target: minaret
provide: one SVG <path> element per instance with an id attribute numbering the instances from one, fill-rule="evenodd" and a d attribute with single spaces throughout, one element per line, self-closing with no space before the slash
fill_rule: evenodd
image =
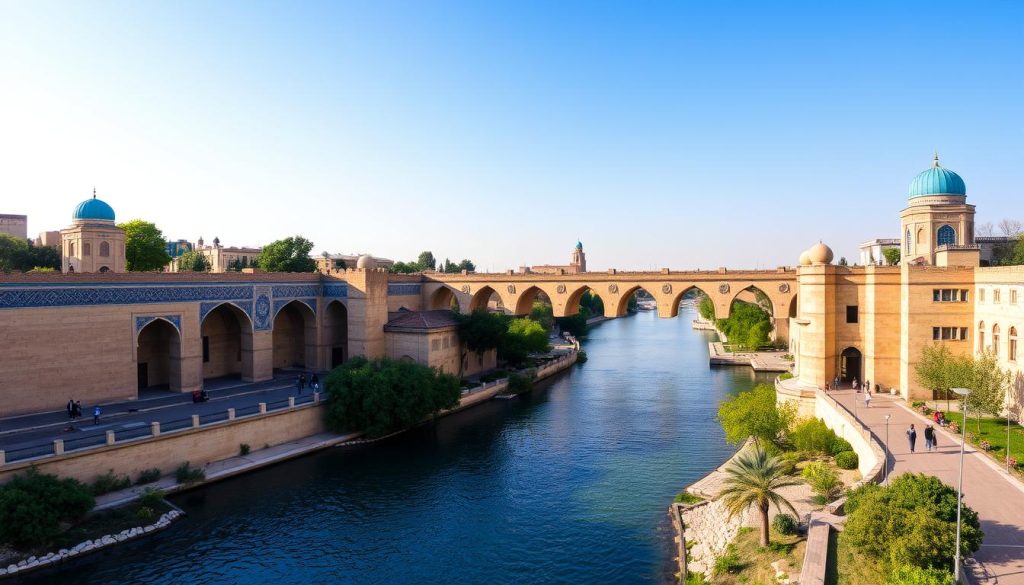
<path id="1" fill-rule="evenodd" d="M 577 241 L 576 245 L 572 252 L 570 265 L 576 267 L 577 274 L 586 272 L 586 264 L 585 253 L 583 250 L 583 246 L 581 242 Z"/>

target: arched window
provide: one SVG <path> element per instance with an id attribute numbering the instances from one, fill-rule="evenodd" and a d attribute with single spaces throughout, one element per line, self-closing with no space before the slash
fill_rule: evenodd
<path id="1" fill-rule="evenodd" d="M 83 246 L 83 255 L 87 256 L 91 255 L 91 244 L 89 243 L 84 243 Z"/>
<path id="2" fill-rule="evenodd" d="M 1009 331 L 1008 352 L 1008 360 L 1012 362 L 1017 362 L 1017 331 L 1015 327 L 1010 327 Z"/>
<path id="3" fill-rule="evenodd" d="M 994 324 L 992 328 L 992 352 L 997 358 L 999 355 L 1000 329 L 999 324 Z"/>
<path id="4" fill-rule="evenodd" d="M 906 231 L 905 254 L 909 256 L 911 252 L 911 233 L 909 227 Z"/>
<path id="5" fill-rule="evenodd" d="M 956 245 L 956 234 L 954 229 L 948 225 L 944 225 L 939 228 L 937 236 L 937 245 Z"/>
<path id="6" fill-rule="evenodd" d="M 110 244 L 105 241 L 100 243 L 100 257 L 110 257 Z"/>
<path id="7" fill-rule="evenodd" d="M 105 273 L 110 271 L 109 267 L 105 266 L 104 266 L 99 269 L 100 274 L 101 273 Z"/>
<path id="8" fill-rule="evenodd" d="M 76 243 L 73 242 L 69 243 L 69 256 L 75 256 L 75 244 Z"/>
<path id="9" fill-rule="evenodd" d="M 978 342 L 978 347 L 977 351 L 979 354 L 985 352 L 985 325 L 984 321 L 980 321 L 978 327 L 978 332 L 977 336 Z"/>

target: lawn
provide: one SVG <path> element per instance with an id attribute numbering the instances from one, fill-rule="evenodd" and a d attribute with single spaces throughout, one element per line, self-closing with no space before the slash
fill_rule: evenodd
<path id="1" fill-rule="evenodd" d="M 771 563 L 784 559 L 789 567 L 788 573 L 791 580 L 798 578 L 805 550 L 805 538 L 799 535 L 785 536 L 771 530 L 771 543 L 769 547 L 761 547 L 759 543 L 759 530 L 747 527 L 741 529 L 731 545 L 729 551 L 724 555 L 730 559 L 716 563 L 716 567 L 724 570 L 710 578 L 711 583 L 728 585 L 739 584 L 776 583 L 775 570 L 771 567 Z"/>
<path id="2" fill-rule="evenodd" d="M 878 563 L 864 556 L 843 542 L 833 530 L 830 535 L 828 559 L 825 581 L 826 585 L 878 585 L 884 582 L 884 576 Z"/>
<path id="3" fill-rule="evenodd" d="M 980 422 L 981 431 L 979 434 L 977 421 L 972 415 L 966 426 L 967 438 L 969 443 L 980 449 L 980 440 L 986 440 L 993 446 L 988 453 L 1000 463 L 1004 463 L 1005 459 L 1007 436 L 1006 418 L 989 418 L 983 417 Z M 1010 456 L 1018 460 L 1017 471 L 1021 471 L 1024 460 L 1024 428 L 1016 423 L 1011 423 L 1010 434 Z M 963 418 L 961 412 L 945 412 L 946 419 L 954 421 L 963 428 Z"/>

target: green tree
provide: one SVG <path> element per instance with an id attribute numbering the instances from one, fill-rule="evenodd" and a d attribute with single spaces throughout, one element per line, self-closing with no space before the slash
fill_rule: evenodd
<path id="1" fill-rule="evenodd" d="M 474 263 L 468 259 L 462 259 L 458 265 L 458 272 L 465 271 L 469 272 L 473 272 L 477 269 Z"/>
<path id="2" fill-rule="evenodd" d="M 500 313 L 491 313 L 484 309 L 478 309 L 467 315 L 456 315 L 459 325 L 458 331 L 460 342 L 465 345 L 468 350 L 481 354 L 488 350 L 497 349 L 501 343 L 503 338 L 508 330 L 508 318 Z"/>
<path id="3" fill-rule="evenodd" d="M 555 322 L 552 305 L 548 302 L 537 300 L 533 302 L 529 318 L 539 323 L 546 331 L 550 332 L 553 327 Z"/>
<path id="4" fill-rule="evenodd" d="M 752 436 L 756 442 L 776 443 L 795 418 L 795 410 L 791 404 L 778 405 L 775 388 L 767 384 L 759 384 L 752 389 L 738 394 L 730 399 L 720 402 L 718 410 L 718 419 L 725 433 L 726 439 L 732 443 L 740 443 Z"/>
<path id="5" fill-rule="evenodd" d="M 153 223 L 139 219 L 135 219 L 118 225 L 125 233 L 125 247 L 126 269 L 130 271 L 158 271 L 162 269 L 169 263 L 171 258 L 166 251 L 166 241 L 160 229 Z"/>
<path id="6" fill-rule="evenodd" d="M 389 272 L 403 274 L 409 274 L 419 272 L 421 268 L 415 263 L 408 263 L 400 261 L 393 263 Z"/>
<path id="7" fill-rule="evenodd" d="M 889 248 L 883 250 L 882 253 L 884 257 L 887 264 L 894 266 L 899 264 L 901 257 L 901 252 L 899 248 Z"/>
<path id="8" fill-rule="evenodd" d="M 540 323 L 527 318 L 518 318 L 511 320 L 508 324 L 508 328 L 498 348 L 498 357 L 514 365 L 523 364 L 530 353 L 536 353 L 549 351 L 548 336 L 547 332 Z"/>
<path id="9" fill-rule="evenodd" d="M 26 255 L 28 254 L 28 241 L 6 234 L 0 233 L 0 272 L 6 273 L 23 270 Z"/>
<path id="10" fill-rule="evenodd" d="M 1007 391 L 1011 383 L 1012 375 L 1009 371 L 1000 368 L 996 356 L 986 353 L 977 358 L 967 355 L 954 355 L 945 344 L 935 344 L 923 348 L 915 370 L 919 383 L 949 397 L 951 388 L 969 388 L 971 392 L 967 399 L 969 413 L 974 412 L 979 433 L 981 414 L 998 415 L 1002 410 Z"/>
<path id="11" fill-rule="evenodd" d="M 195 250 L 191 250 L 183 253 L 177 258 L 178 268 L 178 272 L 208 272 L 211 268 L 208 258 L 200 252 Z"/>
<path id="12" fill-rule="evenodd" d="M 957 512 L 957 491 L 933 476 L 907 473 L 891 479 L 888 488 L 871 483 L 852 491 L 844 504 L 848 519 L 844 530 L 839 537 L 868 557 L 882 564 L 888 570 L 903 565 L 950 571 L 953 562 Z M 983 537 L 976 512 L 964 504 L 962 508 L 962 526 L 961 553 L 968 556 L 980 547 Z"/>
<path id="13" fill-rule="evenodd" d="M 60 523 L 78 521 L 93 508 L 95 502 L 88 487 L 74 479 L 60 479 L 53 475 L 43 474 L 33 467 L 25 473 L 17 475 L 0 488 L 0 541 L 19 547 L 32 547 L 50 543 L 61 531 Z"/>
<path id="14" fill-rule="evenodd" d="M 698 310 L 700 316 L 706 320 L 714 322 L 716 319 L 716 314 L 715 305 L 712 299 L 706 295 L 701 295 Z"/>
<path id="15" fill-rule="evenodd" d="M 55 271 L 62 269 L 60 252 L 57 248 L 49 246 L 36 246 L 29 243 L 26 254 L 26 260 L 22 268 L 27 271 Z"/>
<path id="16" fill-rule="evenodd" d="M 313 243 L 301 236 L 297 235 L 280 240 L 275 241 L 262 248 L 261 253 L 255 258 L 255 264 L 262 270 L 266 272 L 314 272 L 316 268 L 315 261 L 308 255 L 313 247 Z"/>
<path id="17" fill-rule="evenodd" d="M 731 517 L 744 513 L 750 506 L 754 506 L 760 514 L 761 525 L 760 544 L 765 547 L 770 544 L 769 519 L 770 504 L 774 504 L 780 511 L 785 509 L 791 512 L 794 516 L 798 515 L 794 507 L 779 491 L 783 488 L 799 485 L 799 481 L 787 475 L 784 461 L 779 457 L 771 456 L 760 446 L 756 445 L 737 456 L 725 469 L 726 477 L 719 495 Z"/>
<path id="18" fill-rule="evenodd" d="M 416 263 L 421 271 L 428 270 L 434 270 L 438 263 L 431 251 L 422 251 L 418 257 Z"/>
<path id="19" fill-rule="evenodd" d="M 885 585 L 955 585 L 954 581 L 950 572 L 937 569 L 928 569 L 910 565 L 899 565 L 890 571 L 886 578 Z"/>
<path id="20" fill-rule="evenodd" d="M 754 350 L 768 343 L 772 327 L 770 315 L 758 305 L 741 301 L 734 301 L 731 307 L 729 318 L 717 320 L 717 328 L 726 335 L 730 343 L 740 346 L 746 349 Z"/>
<path id="21" fill-rule="evenodd" d="M 461 394 L 459 381 L 456 377 L 413 362 L 380 359 L 371 361 L 363 357 L 357 357 L 334 369 L 325 379 L 324 386 L 328 396 L 326 421 L 334 432 L 364 431 L 371 436 L 381 436 L 416 425 L 428 417 L 458 405 Z"/>

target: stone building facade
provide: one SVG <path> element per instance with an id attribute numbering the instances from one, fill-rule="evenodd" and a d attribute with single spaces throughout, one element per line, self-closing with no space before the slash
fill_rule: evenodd
<path id="1" fill-rule="evenodd" d="M 7 234 L 23 240 L 27 239 L 27 216 L 23 215 L 7 214 L 0 214 L 0 233 Z"/>

